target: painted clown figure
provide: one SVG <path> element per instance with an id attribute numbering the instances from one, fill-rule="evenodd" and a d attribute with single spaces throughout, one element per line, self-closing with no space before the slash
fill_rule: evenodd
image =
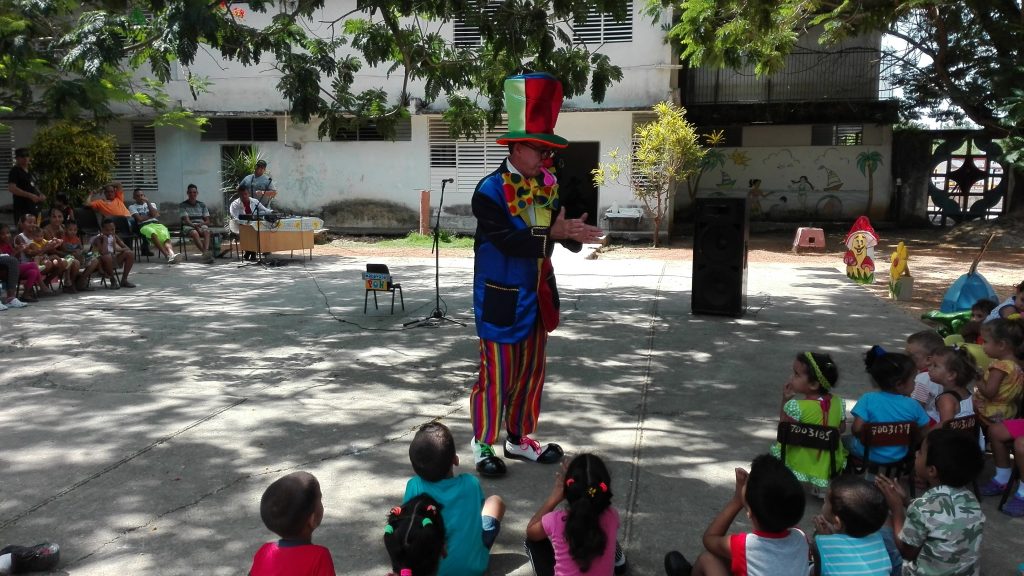
<path id="1" fill-rule="evenodd" d="M 866 216 L 859 216 L 847 235 L 845 242 L 848 249 L 844 256 L 847 275 L 850 279 L 862 284 L 870 284 L 874 282 L 874 264 L 873 260 L 874 252 L 873 248 L 877 245 L 878 241 L 877 235 Z"/>
<path id="2" fill-rule="evenodd" d="M 472 445 L 477 472 L 484 476 L 503 476 L 507 470 L 504 462 L 493 449 L 504 427 L 506 437 L 503 449 L 504 457 L 543 463 L 559 462 L 564 452 L 557 443 L 543 445 L 531 438 L 537 426 L 545 377 L 547 336 L 559 323 L 559 299 L 550 258 L 556 242 L 577 253 L 584 243 L 599 242 L 601 229 L 586 223 L 587 215 L 568 219 L 558 197 L 558 184 L 551 167 L 554 151 L 568 147 L 568 141 L 553 133 L 563 98 L 562 82 L 547 73 L 533 73 L 506 78 L 504 87 L 509 129 L 496 143 L 508 146 L 508 156 L 496 170 L 479 182 L 472 198 L 472 211 L 478 222 L 475 237 L 474 299 L 475 318 L 480 350 L 480 373 L 469 398 L 474 437 Z"/>

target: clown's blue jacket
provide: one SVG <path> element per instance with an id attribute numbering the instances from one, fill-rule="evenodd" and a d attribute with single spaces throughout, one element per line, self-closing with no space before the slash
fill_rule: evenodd
<path id="1" fill-rule="evenodd" d="M 497 170 L 479 181 L 472 199 L 472 211 L 478 223 L 475 236 L 474 301 L 477 334 L 482 339 L 509 344 L 524 341 L 538 322 L 538 278 L 541 260 L 552 255 L 555 241 L 550 240 L 550 226 L 529 226 L 521 216 L 513 216 L 505 199 L 502 175 L 509 172 L 506 159 Z M 550 285 L 556 310 L 560 304 L 553 271 L 545 280 Z M 570 240 L 558 240 L 570 251 L 579 252 L 583 245 Z M 535 210 L 550 210 L 557 215 L 559 205 L 556 197 L 549 207 L 536 207 Z"/>

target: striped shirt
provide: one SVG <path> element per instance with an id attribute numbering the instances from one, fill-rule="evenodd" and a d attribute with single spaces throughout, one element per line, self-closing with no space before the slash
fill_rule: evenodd
<path id="1" fill-rule="evenodd" d="M 819 535 L 814 538 L 818 549 L 821 576 L 888 576 L 893 568 L 882 537 L 879 531 L 858 539 L 845 534 Z"/>

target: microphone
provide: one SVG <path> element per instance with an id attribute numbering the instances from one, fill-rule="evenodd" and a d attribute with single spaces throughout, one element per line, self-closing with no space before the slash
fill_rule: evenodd
<path id="1" fill-rule="evenodd" d="M 442 183 L 454 183 L 454 178 L 452 178 L 442 179 Z"/>

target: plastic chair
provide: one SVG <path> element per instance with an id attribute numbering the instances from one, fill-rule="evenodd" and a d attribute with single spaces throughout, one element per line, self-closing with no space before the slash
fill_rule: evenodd
<path id="1" fill-rule="evenodd" d="M 98 214 L 88 206 L 81 206 L 74 209 L 75 219 L 79 230 L 79 234 L 83 239 L 92 237 L 99 233 L 100 225 L 100 219 Z"/>
<path id="2" fill-rule="evenodd" d="M 366 313 L 368 296 L 372 292 L 374 296 L 375 304 L 375 309 L 379 309 L 376 293 L 381 291 L 390 292 L 392 296 L 391 309 L 392 315 L 394 311 L 394 303 L 395 291 L 397 290 L 401 299 L 402 310 L 404 311 L 404 296 L 400 283 L 394 283 L 387 265 L 383 264 L 366 264 L 366 271 L 362 274 L 365 290 L 364 295 L 364 314 Z"/>
<path id="3" fill-rule="evenodd" d="M 829 452 L 829 479 L 835 477 L 839 471 L 837 470 L 836 457 L 840 442 L 840 429 L 832 427 L 785 421 L 781 421 L 778 426 L 777 433 L 777 439 L 781 447 L 781 459 L 785 464 L 787 446 L 808 448 Z"/>

